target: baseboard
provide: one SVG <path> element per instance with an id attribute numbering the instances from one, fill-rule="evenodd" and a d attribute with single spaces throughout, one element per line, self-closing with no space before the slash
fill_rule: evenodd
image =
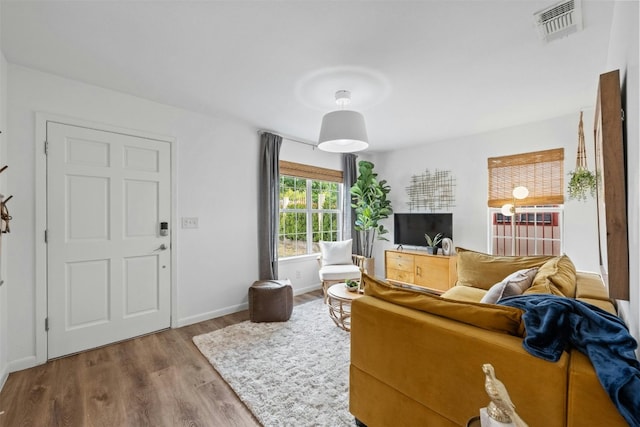
<path id="1" fill-rule="evenodd" d="M 8 377 L 9 373 L 7 369 L 7 366 L 4 366 L 2 370 L 0 372 L 0 391 L 2 391 Z"/>
<path id="2" fill-rule="evenodd" d="M 322 288 L 320 283 L 318 283 L 313 285 L 302 288 L 295 288 L 294 286 L 293 294 L 296 295 L 300 295 L 305 293 L 314 291 L 319 290 Z"/>
<path id="3" fill-rule="evenodd" d="M 211 311 L 196 315 L 178 319 L 177 324 L 173 327 L 181 327 L 186 326 L 219 317 L 229 314 L 235 313 L 240 311 L 248 309 L 248 303 L 243 303 L 238 305 L 226 307 L 221 309 Z"/>
<path id="4" fill-rule="evenodd" d="M 196 315 L 183 318 L 177 320 L 176 324 L 172 325 L 173 328 L 177 328 L 205 321 L 244 310 L 248 310 L 248 303 L 243 303 L 233 306 L 231 306 Z M 294 287 L 293 292 L 294 296 L 321 289 L 321 284 L 317 283 L 307 287 L 299 288 Z"/>
<path id="5" fill-rule="evenodd" d="M 34 367 L 40 364 L 37 361 L 36 356 L 29 356 L 24 358 L 16 360 L 9 362 L 6 369 L 8 373 L 14 372 Z"/>

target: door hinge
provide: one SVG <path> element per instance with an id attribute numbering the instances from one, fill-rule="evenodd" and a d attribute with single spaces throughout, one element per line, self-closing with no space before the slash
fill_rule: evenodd
<path id="1" fill-rule="evenodd" d="M 44 143 L 44 152 L 46 156 L 48 153 L 48 141 L 45 140 Z"/>
<path id="2" fill-rule="evenodd" d="M 621 119 L 624 123 L 625 119 L 625 113 L 624 109 L 621 109 Z"/>
<path id="3" fill-rule="evenodd" d="M 44 233 L 44 242 L 47 243 L 48 243 L 48 230 L 45 230 Z"/>
<path id="4" fill-rule="evenodd" d="M 45 331 L 49 331 L 49 321 L 47 316 L 45 319 Z"/>

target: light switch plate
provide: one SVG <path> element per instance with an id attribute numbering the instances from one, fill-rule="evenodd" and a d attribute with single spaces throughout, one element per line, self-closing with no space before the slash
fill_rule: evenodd
<path id="1" fill-rule="evenodd" d="M 181 226 L 184 229 L 197 229 L 198 227 L 198 218 L 196 217 L 182 217 Z"/>

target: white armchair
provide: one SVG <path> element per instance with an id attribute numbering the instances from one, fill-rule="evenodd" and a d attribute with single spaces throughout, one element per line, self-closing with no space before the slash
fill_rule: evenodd
<path id="1" fill-rule="evenodd" d="M 321 255 L 318 259 L 320 265 L 319 276 L 322 286 L 325 304 L 327 299 L 327 290 L 331 285 L 349 280 L 356 280 L 360 282 L 364 259 L 363 256 L 352 254 L 352 239 L 348 240 L 333 242 L 320 242 Z"/>

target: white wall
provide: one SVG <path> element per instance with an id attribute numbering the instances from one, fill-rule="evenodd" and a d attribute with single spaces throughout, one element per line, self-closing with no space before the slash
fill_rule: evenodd
<path id="1" fill-rule="evenodd" d="M 609 45 L 607 65 L 608 69 L 602 72 L 619 69 L 621 79 L 623 100 L 626 100 L 625 123 L 627 157 L 627 199 L 630 277 L 630 301 L 619 303 L 621 314 L 625 319 L 633 335 L 640 341 L 640 179 L 640 139 L 639 82 L 640 78 L 639 67 L 639 33 L 638 24 L 640 20 L 639 2 L 619 2 L 615 4 L 612 29 Z"/>
<path id="2" fill-rule="evenodd" d="M 454 245 L 481 251 L 488 251 L 487 208 L 487 158 L 557 148 L 565 148 L 565 175 L 575 168 L 579 114 L 578 109 L 576 113 L 548 120 L 401 150 L 378 154 L 375 159 L 380 178 L 387 179 L 392 189 L 390 195 L 395 212 L 408 212 L 406 188 L 409 184 L 411 176 L 422 173 L 427 169 L 449 170 L 456 179 L 456 205 L 452 210 L 454 221 L 453 237 Z M 598 271 L 597 235 L 596 230 L 596 203 L 591 197 L 587 202 L 567 201 L 565 205 L 565 251 L 580 270 Z M 394 248 L 392 242 L 378 242 L 375 249 L 376 257 L 376 274 L 384 275 L 384 249 Z M 587 131 L 586 142 L 589 166 L 593 167 L 593 137 Z M 585 129 L 591 129 L 593 112 L 591 108 L 585 111 Z M 393 223 L 389 218 L 386 225 L 393 237 Z"/>
<path id="3" fill-rule="evenodd" d="M 258 275 L 257 227 L 258 137 L 256 130 L 242 123 L 206 116 L 14 65 L 8 65 L 8 126 L 11 137 L 8 141 L 8 157 L 11 162 L 7 185 L 14 196 L 11 203 L 13 217 L 11 239 L 11 250 L 7 253 L 8 275 L 9 324 L 14 325 L 8 335 L 10 370 L 25 368 L 35 363 L 35 336 L 42 326 L 34 322 L 34 254 L 35 240 L 43 231 L 35 229 L 35 150 L 41 150 L 42 141 L 35 141 L 35 112 L 43 112 L 173 137 L 177 139 L 177 217 L 199 217 L 199 230 L 177 230 L 173 248 L 177 251 L 177 301 L 175 325 L 181 325 L 225 314 L 246 307 L 248 287 Z"/>

